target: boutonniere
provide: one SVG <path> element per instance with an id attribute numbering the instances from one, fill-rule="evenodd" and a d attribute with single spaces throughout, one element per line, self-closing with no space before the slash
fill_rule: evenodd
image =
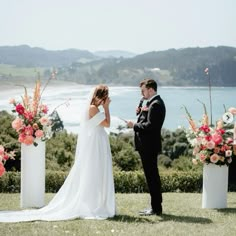
<path id="1" fill-rule="evenodd" d="M 145 106 L 141 108 L 141 111 L 146 111 L 146 112 L 150 109 L 146 106 Z"/>

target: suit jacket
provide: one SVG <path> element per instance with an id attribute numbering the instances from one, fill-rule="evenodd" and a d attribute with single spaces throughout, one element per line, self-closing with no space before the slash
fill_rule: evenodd
<path id="1" fill-rule="evenodd" d="M 160 96 L 161 95 L 157 95 L 149 102 L 149 106 L 147 106 L 147 110 L 143 109 L 140 114 L 138 118 L 137 123 L 134 124 L 135 140 L 135 147 L 137 151 L 148 151 L 148 150 L 160 153 L 162 149 L 161 133 L 161 129 L 164 122 L 166 112 L 165 105 L 163 101 Z"/>

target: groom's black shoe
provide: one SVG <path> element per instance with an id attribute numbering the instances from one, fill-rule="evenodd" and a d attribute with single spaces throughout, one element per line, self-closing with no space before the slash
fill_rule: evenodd
<path id="1" fill-rule="evenodd" d="M 162 215 L 162 210 L 158 211 L 154 211 L 153 209 L 146 209 L 141 211 L 140 210 L 139 215 L 144 216 L 159 215 L 159 216 Z"/>

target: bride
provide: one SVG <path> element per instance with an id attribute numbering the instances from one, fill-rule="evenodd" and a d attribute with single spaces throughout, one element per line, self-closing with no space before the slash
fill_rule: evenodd
<path id="1" fill-rule="evenodd" d="M 61 188 L 48 205 L 40 209 L 34 209 L 18 211 L 0 211 L 0 222 L 15 222 L 40 220 L 47 221 L 56 221 L 73 219 L 77 218 L 92 219 L 106 219 L 115 215 L 115 196 L 111 154 L 110 146 L 108 136 L 104 128 L 110 126 L 110 116 L 109 109 L 110 99 L 108 96 L 108 87 L 104 85 L 97 85 L 88 99 L 85 110 L 82 114 L 80 125 L 80 132 L 78 137 L 74 164 L 69 174 Z M 100 104 L 103 107 L 104 111 L 100 113 L 99 108 Z"/>

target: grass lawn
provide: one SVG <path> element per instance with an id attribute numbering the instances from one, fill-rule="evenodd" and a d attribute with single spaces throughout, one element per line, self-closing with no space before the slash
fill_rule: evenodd
<path id="1" fill-rule="evenodd" d="M 106 220 L 84 220 L 78 219 L 69 221 L 47 222 L 43 222 L 39 221 L 35 222 L 17 223 L 0 223 L 0 236 L 22 235 L 48 235 L 52 236 L 57 235 L 102 235 L 100 236 L 109 235 L 143 235 L 192 235 L 212 235 L 217 236 L 232 235 L 236 235 L 236 193 L 228 193 L 228 209 L 201 209 L 201 194 L 195 193 L 163 193 L 163 216 L 148 216 L 142 217 L 137 214 L 139 210 L 147 207 L 149 202 L 149 194 L 116 194 L 116 198 L 118 214 L 116 217 Z M 20 194 L 8 194 L 0 193 L 0 210 L 12 210 L 19 209 Z M 53 197 L 53 194 L 46 194 L 47 202 Z"/>

